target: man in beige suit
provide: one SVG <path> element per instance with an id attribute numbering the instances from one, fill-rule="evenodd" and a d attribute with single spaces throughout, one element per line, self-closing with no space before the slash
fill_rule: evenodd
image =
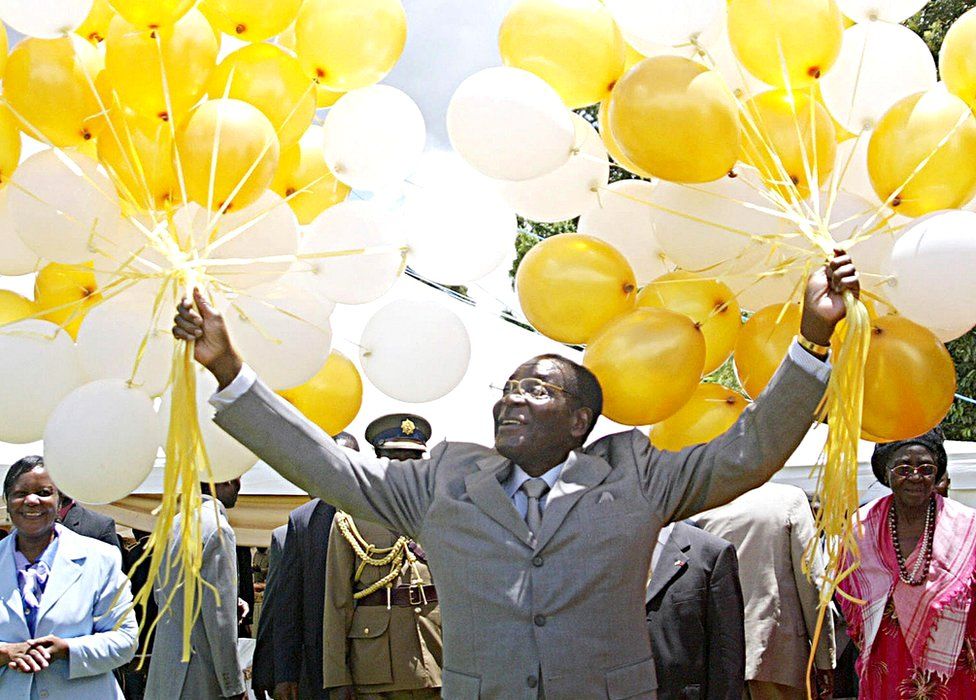
<path id="1" fill-rule="evenodd" d="M 819 557 L 812 569 L 812 580 L 801 571 L 804 552 L 815 535 L 813 515 L 806 494 L 796 486 L 768 483 L 739 497 L 728 504 L 701 514 L 696 520 L 703 529 L 732 543 L 739 559 L 739 574 L 745 605 L 746 663 L 747 698 L 751 700 L 802 700 L 807 697 L 805 673 L 816 626 L 824 567 Z M 815 657 L 815 687 L 820 698 L 832 695 L 835 645 L 832 615 L 827 613 Z"/>
<path id="2" fill-rule="evenodd" d="M 833 329 L 844 314 L 842 292 L 858 290 L 857 275 L 849 256 L 840 254 L 813 275 L 807 286 L 801 334 L 766 391 L 727 432 L 711 442 L 674 453 L 656 450 L 638 430 L 610 435 L 582 448 L 602 409 L 602 392 L 592 372 L 554 354 L 531 359 L 512 374 L 495 408 L 495 449 L 467 443 L 441 443 L 426 460 L 402 461 L 392 470 L 387 460 L 345 451 L 260 381 L 235 352 L 222 318 L 195 289 L 195 309 L 184 300 L 179 306 L 173 335 L 195 343 L 194 356 L 218 378 L 216 422 L 292 482 L 355 516 L 372 520 L 423 543 L 438 590 L 444 637 L 443 695 L 448 698 L 655 698 L 657 684 L 644 611 L 645 588 L 652 552 L 661 526 L 727 502 L 768 480 L 784 463 L 808 429 L 827 380 L 826 352 Z"/>

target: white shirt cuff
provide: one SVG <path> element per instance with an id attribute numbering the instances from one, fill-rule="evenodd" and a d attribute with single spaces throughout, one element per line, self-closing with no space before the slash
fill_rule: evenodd
<path id="1" fill-rule="evenodd" d="M 794 339 L 789 348 L 788 354 L 791 359 L 804 370 L 812 374 L 825 383 L 829 380 L 831 366 L 828 360 L 821 360 L 811 354 L 800 346 L 798 342 Z"/>
<path id="2" fill-rule="evenodd" d="M 233 381 L 223 389 L 215 393 L 209 398 L 209 402 L 218 412 L 232 404 L 249 390 L 257 379 L 256 372 L 246 364 L 243 364 L 240 371 Z"/>

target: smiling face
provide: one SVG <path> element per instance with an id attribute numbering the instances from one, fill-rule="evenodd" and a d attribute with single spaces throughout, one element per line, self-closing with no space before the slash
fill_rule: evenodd
<path id="1" fill-rule="evenodd" d="M 899 448 L 893 453 L 887 466 L 889 483 L 897 503 L 905 507 L 916 509 L 925 505 L 933 492 L 935 487 L 938 461 L 935 455 L 924 445 L 913 443 Z M 916 470 L 932 472 L 927 475 L 910 471 L 909 475 L 903 476 L 895 472 L 901 468 L 911 467 Z"/>
<path id="2" fill-rule="evenodd" d="M 13 484 L 7 495 L 7 508 L 12 523 L 23 536 L 29 538 L 39 538 L 49 534 L 53 527 L 57 517 L 58 491 L 44 467 L 39 466 L 22 474 Z"/>
<path id="3" fill-rule="evenodd" d="M 565 460 L 570 451 L 579 447 L 589 428 L 593 410 L 581 406 L 579 400 L 566 391 L 550 387 L 546 390 L 527 396 L 516 390 L 506 391 L 494 407 L 495 431 L 495 446 L 498 452 L 518 465 L 531 476 L 538 476 Z M 522 364 L 510 378 L 512 382 L 531 377 L 564 389 L 571 385 L 560 364 L 550 359 L 538 359 Z"/>

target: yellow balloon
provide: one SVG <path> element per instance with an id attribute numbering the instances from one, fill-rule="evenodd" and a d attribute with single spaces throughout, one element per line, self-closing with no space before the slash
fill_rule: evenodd
<path id="1" fill-rule="evenodd" d="M 316 84 L 316 108 L 325 108 L 333 106 L 345 93 L 330 90 L 323 85 L 319 84 Z"/>
<path id="2" fill-rule="evenodd" d="M 20 41 L 8 57 L 3 80 L 4 96 L 11 110 L 20 121 L 24 132 L 33 137 L 60 147 L 79 145 L 95 135 L 93 119 L 100 111 L 97 95 L 93 87 L 96 77 L 102 68 L 101 56 L 93 46 L 81 40 L 66 37 L 52 40 L 29 38 Z"/>
<path id="3" fill-rule="evenodd" d="M 598 112 L 598 129 L 602 140 L 609 154 L 618 165 L 628 171 L 649 180 L 652 176 L 644 171 L 631 161 L 622 152 L 618 144 L 611 131 L 608 117 L 609 107 L 609 100 L 606 100 L 600 104 Z"/>
<path id="4" fill-rule="evenodd" d="M 637 298 L 637 307 L 662 308 L 686 315 L 701 329 L 705 340 L 706 350 L 703 373 L 708 374 L 722 365 L 732 352 L 741 327 L 740 309 L 731 289 L 724 282 L 683 271 L 675 271 L 658 277 L 643 288 Z"/>
<path id="5" fill-rule="evenodd" d="M 624 72 L 628 71 L 634 66 L 647 58 L 647 57 L 639 52 L 630 44 L 625 42 L 625 52 L 626 50 Z"/>
<path id="6" fill-rule="evenodd" d="M 295 23 L 296 47 L 298 57 L 306 71 L 320 83 L 335 91 L 346 91 L 374 84 L 383 78 L 393 67 L 401 55 L 406 39 L 406 15 L 400 0 L 304 0 Z"/>
<path id="7" fill-rule="evenodd" d="M 71 265 L 51 263 L 40 270 L 35 280 L 34 296 L 37 310 L 46 312 L 42 318 L 61 326 L 75 339 L 81 324 L 90 309 L 101 301 L 95 277 L 90 265 Z"/>
<path id="8" fill-rule="evenodd" d="M 649 435 L 651 443 L 659 449 L 677 451 L 691 445 L 709 442 L 730 428 L 736 421 L 748 404 L 748 400 L 740 394 L 721 385 L 712 383 L 703 383 L 698 386 L 690 399 L 675 413 L 652 427 Z"/>
<path id="9" fill-rule="evenodd" d="M 768 185 L 779 190 L 788 201 L 801 200 L 808 196 L 813 184 L 818 189 L 826 183 L 834 164 L 836 153 L 836 134 L 831 117 L 823 106 L 802 93 L 774 90 L 754 96 L 744 105 L 742 149 L 741 160 L 756 167 Z"/>
<path id="10" fill-rule="evenodd" d="M 201 0 L 199 7 L 214 27 L 223 32 L 248 42 L 259 42 L 274 36 L 287 29 L 295 19 L 303 0 Z"/>
<path id="11" fill-rule="evenodd" d="M 972 109 L 976 109 L 976 46 L 976 7 L 966 12 L 953 23 L 946 34 L 939 53 L 939 74 L 949 91 L 967 103 Z"/>
<path id="12" fill-rule="evenodd" d="M 535 328 L 552 339 L 568 343 L 586 343 L 610 321 L 634 308 L 637 287 L 633 271 L 624 256 L 606 242 L 592 237 L 576 234 L 559 234 L 544 240 L 533 247 L 521 262 L 516 277 L 516 287 L 522 310 Z"/>
<path id="13" fill-rule="evenodd" d="M 18 321 L 33 315 L 36 310 L 33 302 L 26 298 L 9 290 L 0 290 L 0 326 Z"/>
<path id="14" fill-rule="evenodd" d="M 572 110 L 604 100 L 623 73 L 626 54 L 625 42 L 609 10 L 598 0 L 518 0 L 505 16 L 499 31 L 499 49 L 504 64 L 532 72 L 548 82 Z"/>
<path id="15" fill-rule="evenodd" d="M 155 117 L 146 117 L 118 108 L 112 110 L 109 116 L 111 123 L 109 128 L 104 129 L 98 140 L 97 157 L 112 179 L 121 198 L 139 210 L 165 209 L 168 204 L 179 203 L 182 199 L 177 173 L 173 160 L 171 126 Z"/>
<path id="16" fill-rule="evenodd" d="M 794 89 L 806 86 L 816 80 L 832 66 L 840 52 L 844 27 L 843 18 L 834 0 L 732 0 L 728 7 L 728 29 L 730 42 L 737 58 L 748 71 L 769 85 Z"/>
<path id="17" fill-rule="evenodd" d="M 176 147 L 185 178 L 188 197 L 202 206 L 217 210 L 223 208 L 230 199 L 227 210 L 240 210 L 257 199 L 268 188 L 278 164 L 280 147 L 272 125 L 258 109 L 242 101 L 229 99 L 209 100 L 196 108 L 177 135 Z"/>
<path id="18" fill-rule="evenodd" d="M 105 42 L 107 78 L 124 105 L 141 114 L 167 120 L 171 118 L 178 122 L 203 94 L 205 85 L 215 66 L 219 45 L 218 36 L 202 14 L 193 9 L 173 25 L 154 30 L 142 29 L 120 17 L 113 19 Z"/>
<path id="19" fill-rule="evenodd" d="M 603 413 L 612 420 L 628 425 L 645 425 L 659 422 L 673 414 L 690 399 L 700 381 L 705 355 L 705 341 L 700 329 L 686 316 L 662 309 L 642 308 L 625 315 L 607 325 L 589 344 L 584 354 L 583 364 L 594 372 L 600 382 L 604 396 Z"/>
<path id="20" fill-rule="evenodd" d="M 886 202 L 894 195 L 891 205 L 896 213 L 908 216 L 918 216 L 932 211 L 962 207 L 976 194 L 976 121 L 967 104 L 937 86 L 928 92 L 915 94 L 899 101 L 883 116 L 872 134 L 868 147 L 868 169 L 873 187 L 881 200 Z"/>
<path id="21" fill-rule="evenodd" d="M 738 157 L 739 130 L 736 104 L 721 75 L 692 60 L 674 56 L 656 56 L 641 62 L 622 77 L 611 93 L 609 107 L 609 127 L 623 155 L 642 170 L 662 179 L 678 182 L 707 182 L 723 176 L 733 168 Z"/>
<path id="22" fill-rule="evenodd" d="M 19 164 L 21 152 L 21 134 L 18 121 L 5 105 L 0 105 L 0 185 L 6 184 Z"/>
<path id="23" fill-rule="evenodd" d="M 310 420 L 330 435 L 338 434 L 353 421 L 361 407 L 363 386 L 360 375 L 354 364 L 342 354 L 332 351 L 323 367 L 314 377 L 304 384 L 278 393 L 291 403 Z"/>
<path id="24" fill-rule="evenodd" d="M 116 11 L 130 23 L 142 29 L 154 29 L 168 26 L 174 23 L 186 14 L 198 0 L 109 0 Z"/>
<path id="25" fill-rule="evenodd" d="M 947 413 L 954 399 L 956 376 L 952 359 L 945 347 L 931 331 L 899 316 L 887 316 L 874 320 L 864 378 L 863 430 L 880 441 L 907 439 L 926 432 L 937 425 Z"/>
<path id="26" fill-rule="evenodd" d="M 218 65 L 207 84 L 207 93 L 211 99 L 227 97 L 244 101 L 258 108 L 271 122 L 276 129 L 281 146 L 295 144 L 309 126 L 315 116 L 316 102 L 315 84 L 302 69 L 298 61 L 284 50 L 272 44 L 257 43 L 248 45 L 230 54 Z"/>
<path id="27" fill-rule="evenodd" d="M 111 5 L 108 0 L 95 0 L 86 19 L 74 32 L 96 45 L 106 38 L 111 20 L 116 16 L 116 12 Z"/>
<path id="28" fill-rule="evenodd" d="M 801 313 L 801 306 L 797 303 L 784 304 L 776 304 L 763 308 L 751 316 L 741 329 L 734 349 L 733 360 L 736 373 L 740 383 L 750 397 L 756 398 L 766 386 L 785 357 L 794 338 L 799 333 Z"/>
<path id="29" fill-rule="evenodd" d="M 0 21 L 0 74 L 2 74 L 4 70 L 9 51 L 9 45 L 7 33 L 5 26 Z"/>
<path id="30" fill-rule="evenodd" d="M 312 126 L 297 144 L 282 150 L 278 168 L 271 185 L 272 190 L 286 199 L 301 225 L 309 224 L 326 209 L 346 199 L 350 191 L 348 186 L 336 179 L 326 164 L 323 149 L 322 127 Z"/>

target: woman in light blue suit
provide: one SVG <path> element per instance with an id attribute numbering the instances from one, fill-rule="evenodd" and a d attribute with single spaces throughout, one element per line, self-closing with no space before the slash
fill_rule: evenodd
<path id="1" fill-rule="evenodd" d="M 134 656 L 137 644 L 137 624 L 130 605 L 132 599 L 129 583 L 122 571 L 119 549 L 67 530 L 56 523 L 58 492 L 39 457 L 26 457 L 10 467 L 2 487 L 14 531 L 0 543 L 0 698 L 95 700 L 123 699 L 122 693 L 111 672 Z"/>

